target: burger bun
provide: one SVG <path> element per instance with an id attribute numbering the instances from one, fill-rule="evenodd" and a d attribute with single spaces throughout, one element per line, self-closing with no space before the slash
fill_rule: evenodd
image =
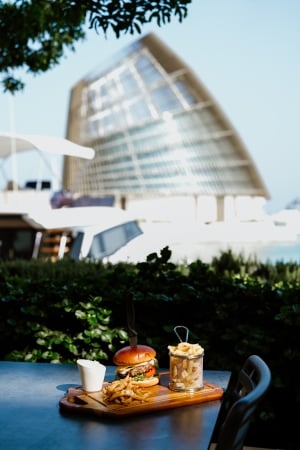
<path id="1" fill-rule="evenodd" d="M 122 366 L 138 364 L 149 361 L 156 357 L 156 351 L 152 347 L 145 345 L 139 344 L 135 346 L 127 346 L 122 348 L 116 352 L 113 359 L 113 363 L 118 366 Z"/>
<path id="2" fill-rule="evenodd" d="M 133 381 L 131 382 L 137 386 L 138 386 L 146 388 L 154 386 L 158 384 L 159 382 L 159 378 L 156 376 L 149 378 L 142 379 L 144 380 L 137 381 Z"/>

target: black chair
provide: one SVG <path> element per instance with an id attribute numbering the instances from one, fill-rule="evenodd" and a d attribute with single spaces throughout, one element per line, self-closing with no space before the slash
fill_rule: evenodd
<path id="1" fill-rule="evenodd" d="M 210 447 L 216 450 L 242 450 L 251 420 L 258 405 L 267 392 L 271 382 L 271 373 L 269 368 L 265 362 L 257 355 L 252 355 L 248 357 L 240 371 L 232 374 L 226 391 L 224 395 L 212 439 L 212 443 Z"/>

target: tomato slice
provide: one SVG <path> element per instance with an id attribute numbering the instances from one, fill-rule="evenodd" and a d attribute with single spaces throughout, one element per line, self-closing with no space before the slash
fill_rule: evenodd
<path id="1" fill-rule="evenodd" d="M 151 367 L 145 374 L 145 375 L 147 378 L 150 377 L 154 376 L 156 372 L 155 367 Z"/>

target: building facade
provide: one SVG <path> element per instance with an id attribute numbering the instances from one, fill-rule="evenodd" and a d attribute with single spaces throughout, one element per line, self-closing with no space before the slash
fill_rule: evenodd
<path id="1" fill-rule="evenodd" d="M 115 204 L 131 211 L 142 220 L 194 220 L 202 222 L 224 221 L 232 219 L 252 220 L 261 215 L 263 206 L 269 195 L 261 177 L 241 139 L 212 96 L 188 66 L 154 34 L 148 34 L 127 47 L 104 68 L 90 73 L 73 87 L 70 98 L 67 132 L 67 138 L 82 145 L 93 147 L 95 151 L 95 158 L 89 162 L 65 156 L 63 179 L 64 188 L 74 193 L 92 196 L 114 195 Z"/>

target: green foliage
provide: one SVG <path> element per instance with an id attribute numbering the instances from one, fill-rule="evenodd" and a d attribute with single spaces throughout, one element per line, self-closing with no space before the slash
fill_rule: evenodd
<path id="1" fill-rule="evenodd" d="M 114 327 L 110 325 L 111 310 L 102 304 L 102 296 L 89 294 L 95 287 L 94 281 L 101 272 L 102 266 L 96 264 L 90 265 L 84 264 L 77 266 L 71 262 L 58 264 L 20 261 L 15 263 L 2 264 L 0 272 L 3 281 L 0 285 L 1 302 L 0 306 L 2 317 L 0 328 L 1 357 L 7 359 L 31 361 L 73 362 L 80 357 L 107 360 L 110 354 L 116 350 L 116 346 L 127 340 L 127 331 L 122 327 Z M 89 289 L 92 284 L 93 288 Z"/>
<path id="2" fill-rule="evenodd" d="M 90 26 L 96 29 L 100 28 L 106 33 L 110 27 L 113 31 L 118 39 L 121 33 L 125 32 L 136 33 L 141 33 L 141 27 L 145 24 L 154 21 L 160 26 L 170 22 L 173 15 L 181 22 L 187 15 L 187 5 L 191 3 L 191 0 L 183 0 L 179 1 L 173 0 L 169 1 L 163 0 L 138 0 L 134 1 L 126 0 L 117 0 L 103 2 L 103 0 L 84 1 L 87 11 L 90 11 Z M 72 1 L 68 2 L 68 7 L 73 8 L 79 2 Z"/>
<path id="3" fill-rule="evenodd" d="M 148 256 L 146 261 L 138 264 L 110 264 L 79 262 L 64 260 L 55 263 L 35 261 L 14 261 L 0 262 L 0 358 L 27 361 L 74 362 L 80 357 L 96 359 L 110 365 L 116 349 L 128 344 L 126 306 L 128 299 L 134 302 L 136 326 L 139 342 L 149 344 L 156 349 L 160 367 L 168 367 L 169 361 L 167 346 L 177 342 L 173 326 L 184 325 L 190 329 L 190 341 L 200 343 L 205 349 L 205 369 L 237 370 L 249 354 L 256 353 L 265 359 L 272 371 L 272 387 L 257 417 L 256 430 L 261 428 L 268 441 L 250 442 L 259 446 L 286 448 L 296 439 L 294 432 L 297 428 L 297 415 L 291 412 L 300 410 L 300 388 L 298 380 L 300 365 L 299 333 L 300 317 L 300 290 L 299 267 L 294 264 L 262 264 L 234 255 L 230 252 L 222 254 L 208 265 L 199 260 L 187 265 L 177 266 L 170 262 L 170 248 L 163 248 L 159 254 L 154 253 Z M 255 438 L 258 432 L 250 434 Z"/>
<path id="4" fill-rule="evenodd" d="M 0 71 L 4 76 L 2 80 L 4 90 L 13 93 L 24 88 L 24 82 L 14 75 L 17 70 L 23 69 L 34 74 L 38 74 L 48 71 L 59 63 L 67 50 L 75 51 L 75 43 L 86 38 L 85 27 L 86 22 L 98 32 L 101 28 L 105 37 L 110 29 L 117 38 L 124 33 L 141 33 L 143 25 L 155 21 L 159 27 L 170 22 L 173 16 L 181 22 L 187 15 L 187 6 L 193 0 L 82 0 L 18 0 L 10 2 L 0 2 L 1 49 L 0 58 Z"/>

